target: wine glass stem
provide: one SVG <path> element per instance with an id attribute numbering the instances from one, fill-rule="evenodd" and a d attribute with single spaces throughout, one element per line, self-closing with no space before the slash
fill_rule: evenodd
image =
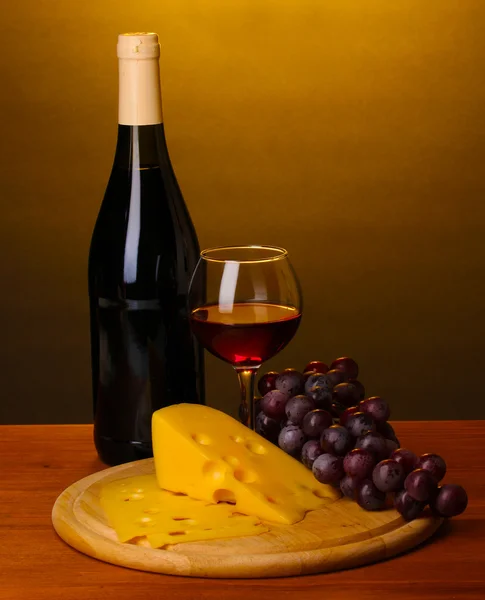
<path id="1" fill-rule="evenodd" d="M 253 430 L 255 429 L 254 398 L 254 389 L 255 377 L 259 367 L 246 368 L 244 367 L 235 367 L 235 370 L 238 376 L 241 392 L 241 402 L 239 412 L 239 417 L 241 422 Z"/>

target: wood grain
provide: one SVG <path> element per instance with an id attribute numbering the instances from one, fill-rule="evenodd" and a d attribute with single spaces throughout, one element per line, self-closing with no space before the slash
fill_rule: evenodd
<path id="1" fill-rule="evenodd" d="M 22 600 L 34 597 L 38 600 L 111 600 L 144 600 L 148 597 L 181 600 L 207 600 L 222 596 L 225 600 L 282 598 L 313 600 L 324 598 L 369 600 L 385 596 L 392 599 L 435 600 L 452 599 L 483 600 L 485 593 L 485 463 L 480 459 L 485 435 L 485 422 L 399 422 L 395 426 L 403 444 L 417 452 L 434 451 L 443 454 L 449 463 L 446 481 L 460 483 L 468 489 L 470 504 L 465 514 L 444 524 L 432 538 L 417 549 L 391 560 L 360 568 L 321 575 L 251 580 L 199 579 L 155 574 L 114 566 L 91 558 L 75 550 L 60 540 L 51 525 L 51 511 L 57 497 L 68 485 L 106 467 L 97 459 L 92 442 L 92 428 L 86 425 L 42 426 L 0 426 L 0 600 Z"/>
<path id="2" fill-rule="evenodd" d="M 110 528 L 100 504 L 102 485 L 132 476 L 155 474 L 153 458 L 103 470 L 72 484 L 57 498 L 51 518 L 57 533 L 70 545 L 88 555 L 117 565 L 159 573 L 196 577 L 241 578 L 276 577 L 326 572 L 358 566 L 386 559 L 410 549 L 421 543 L 437 530 L 442 521 L 429 513 L 407 524 L 394 509 L 368 513 L 347 498 L 340 499 L 319 510 L 308 513 L 303 521 L 291 526 L 268 524 L 269 532 L 254 536 L 177 544 L 165 549 L 155 549 L 144 546 L 118 542 L 114 531 Z"/>

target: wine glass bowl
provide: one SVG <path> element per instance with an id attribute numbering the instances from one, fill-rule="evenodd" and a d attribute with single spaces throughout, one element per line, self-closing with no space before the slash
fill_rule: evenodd
<path id="1" fill-rule="evenodd" d="M 207 249 L 201 252 L 199 261 L 193 275 L 189 291 L 189 311 L 192 330 L 199 341 L 209 352 L 232 365 L 238 374 L 241 386 L 241 401 L 240 418 L 247 425 L 254 429 L 253 399 L 254 377 L 260 365 L 283 349 L 295 335 L 301 319 L 302 299 L 298 281 L 285 249 L 271 246 L 230 246 Z"/>

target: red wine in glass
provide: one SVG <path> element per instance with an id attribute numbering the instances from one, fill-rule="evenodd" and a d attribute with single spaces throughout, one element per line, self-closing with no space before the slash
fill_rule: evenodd
<path id="1" fill-rule="evenodd" d="M 284 348 L 294 336 L 300 323 L 302 310 L 302 299 L 298 281 L 285 248 L 269 246 L 228 246 L 203 250 L 192 278 L 189 293 L 189 310 L 191 329 L 201 344 L 211 353 L 232 365 L 239 377 L 241 400 L 239 411 L 240 420 L 251 428 L 255 428 L 254 393 L 254 382 L 257 370 L 263 362 L 271 358 Z"/>
<path id="2" fill-rule="evenodd" d="M 213 354 L 234 366 L 257 367 L 283 349 L 293 337 L 297 330 L 301 319 L 301 314 L 297 308 L 278 304 L 242 302 L 232 305 L 232 312 L 221 312 L 219 305 L 208 305 L 198 308 L 191 313 L 191 325 L 194 333 L 204 347 Z"/>

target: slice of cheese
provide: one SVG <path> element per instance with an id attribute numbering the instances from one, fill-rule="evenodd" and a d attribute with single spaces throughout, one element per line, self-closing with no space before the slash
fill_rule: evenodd
<path id="1" fill-rule="evenodd" d="M 156 475 L 160 487 L 209 502 L 230 501 L 238 512 L 259 517 L 264 520 L 285 524 L 295 523 L 303 518 L 306 511 L 319 508 L 339 498 L 340 494 L 335 488 L 319 483 L 305 466 L 239 422 L 222 412 L 206 406 L 193 404 L 177 404 L 155 411 L 152 420 L 152 435 Z"/>
<path id="2" fill-rule="evenodd" d="M 126 542 L 144 536 L 153 548 L 158 548 L 169 544 L 218 538 L 254 535 L 268 531 L 268 527 L 261 524 L 258 518 L 235 513 L 234 507 L 228 504 L 211 504 L 182 495 L 177 495 L 162 489 L 158 486 L 155 475 L 144 475 L 117 480 L 107 484 L 101 490 L 100 502 L 110 525 L 115 531 L 120 542 Z"/>

